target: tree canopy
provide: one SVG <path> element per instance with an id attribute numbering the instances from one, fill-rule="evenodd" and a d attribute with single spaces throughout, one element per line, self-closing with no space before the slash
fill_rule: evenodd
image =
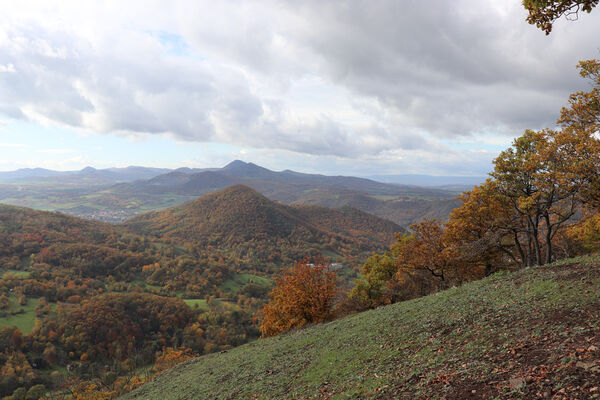
<path id="1" fill-rule="evenodd" d="M 594 7 L 598 6 L 599 0 L 523 0 L 523 5 L 529 14 L 526 20 L 531 24 L 534 24 L 548 35 L 552 31 L 553 23 L 564 15 L 569 19 L 577 19 L 580 12 L 590 13 Z"/>

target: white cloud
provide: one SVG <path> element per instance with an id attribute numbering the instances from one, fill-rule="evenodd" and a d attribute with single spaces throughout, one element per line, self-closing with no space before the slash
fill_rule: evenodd
<path id="1" fill-rule="evenodd" d="M 524 21 L 525 12 L 519 2 L 506 0 L 406 1 L 385 0 L 348 2 L 288 1 L 174 1 L 167 6 L 162 1 L 95 2 L 23 1 L 4 4 L 0 25 L 0 115 L 141 140 L 150 134 L 168 135 L 178 141 L 230 143 L 267 154 L 304 154 L 348 165 L 371 163 L 409 168 L 424 164 L 478 168 L 492 158 L 486 151 L 525 129 L 552 125 L 569 93 L 583 87 L 574 68 L 578 60 L 598 56 L 596 39 L 600 34 L 600 15 L 598 10 L 575 23 L 559 22 L 550 38 Z M 464 143 L 470 143 L 474 149 L 465 163 Z"/>
<path id="2" fill-rule="evenodd" d="M 9 63 L 10 64 L 4 65 L 0 65 L 0 73 L 15 73 L 16 71 L 14 67 L 14 65 Z"/>

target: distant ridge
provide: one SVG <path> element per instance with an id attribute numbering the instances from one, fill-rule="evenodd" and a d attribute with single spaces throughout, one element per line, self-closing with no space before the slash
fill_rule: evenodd
<path id="1" fill-rule="evenodd" d="M 27 168 L 6 172 L 0 172 L 0 182 L 8 182 L 21 181 L 25 182 L 42 178 L 52 178 L 52 180 L 67 181 L 77 182 L 77 180 L 85 179 L 92 179 L 92 183 L 98 183 L 111 184 L 119 182 L 123 182 L 132 181 L 140 179 L 149 179 L 155 176 L 172 171 L 168 169 L 132 166 L 121 168 L 114 168 L 98 169 L 88 166 L 78 171 L 57 171 L 40 168 Z"/>

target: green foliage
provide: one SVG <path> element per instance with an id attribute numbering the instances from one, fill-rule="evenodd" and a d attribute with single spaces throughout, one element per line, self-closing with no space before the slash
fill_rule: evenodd
<path id="1" fill-rule="evenodd" d="M 193 314 L 181 299 L 163 297 L 142 293 L 131 293 L 125 294 L 111 293 L 92 297 L 73 307 L 59 309 L 57 317 L 46 321 L 32 334 L 35 340 L 59 344 L 68 353 L 71 360 L 91 361 L 125 360 L 144 350 L 149 350 L 151 344 L 161 343 L 167 346 L 176 346 L 180 344 L 176 335 L 192 322 Z"/>
<path id="2" fill-rule="evenodd" d="M 368 259 L 361 270 L 362 278 L 355 281 L 355 285 L 350 292 L 349 297 L 360 304 L 360 309 L 373 308 L 385 303 L 388 297 L 386 293 L 387 284 L 393 279 L 398 269 L 393 256 L 389 251 L 381 255 L 375 254 Z"/>
<path id="3" fill-rule="evenodd" d="M 31 387 L 27 392 L 26 397 L 25 395 L 25 400 L 36 400 L 40 399 L 44 397 L 46 393 L 46 389 L 44 385 L 43 384 L 39 384 Z"/>

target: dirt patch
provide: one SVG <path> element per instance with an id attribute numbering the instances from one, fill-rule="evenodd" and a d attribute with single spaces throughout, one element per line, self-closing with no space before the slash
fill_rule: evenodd
<path id="1" fill-rule="evenodd" d="M 593 399 L 596 394 L 600 400 L 600 325 L 596 319 L 591 325 L 596 329 L 582 332 L 574 325 L 564 331 L 549 335 L 541 339 L 532 338 L 505 351 L 492 354 L 491 361 L 498 366 L 497 373 L 487 379 L 480 380 L 466 379 L 452 383 L 452 387 L 445 399 L 493 398 L 497 397 L 505 399 L 521 398 L 544 399 Z M 582 316 L 572 316 L 576 319 Z"/>
<path id="2" fill-rule="evenodd" d="M 595 265 L 583 265 L 579 263 L 574 263 L 572 264 L 568 264 L 549 267 L 548 266 L 548 270 L 552 272 L 553 276 L 558 278 L 558 281 L 568 281 L 590 279 L 595 279 L 600 278 L 600 268 Z"/>
<path id="3" fill-rule="evenodd" d="M 505 347 L 506 339 L 489 337 L 490 347 L 476 360 L 465 359 L 463 363 L 447 364 L 435 371 L 429 371 L 424 375 L 398 382 L 377 398 L 388 399 L 428 399 L 435 398 L 448 400 L 471 399 L 600 399 L 600 303 L 586 305 L 576 311 L 562 309 L 545 312 L 539 309 L 533 318 L 531 314 L 524 314 L 507 326 L 499 326 L 495 331 L 511 332 L 512 345 Z M 487 364 L 489 368 L 464 369 L 469 363 L 475 361 Z M 541 329 L 543 334 L 534 334 Z M 521 337 L 520 332 L 527 332 Z"/>
<path id="4" fill-rule="evenodd" d="M 538 272 L 550 272 L 549 276 L 560 282 L 600 279 L 600 267 L 597 265 L 584 265 L 580 263 L 567 263 L 569 264 L 552 265 L 539 267 Z M 513 283 L 516 287 L 520 287 L 524 283 L 530 281 L 530 276 L 527 269 L 522 269 L 515 272 L 513 278 Z"/>
<path id="5" fill-rule="evenodd" d="M 478 399 L 492 399 L 498 397 L 499 391 L 496 386 L 487 382 L 465 379 L 465 380 L 456 382 L 452 384 L 452 388 L 445 397 L 446 400 Z"/>

